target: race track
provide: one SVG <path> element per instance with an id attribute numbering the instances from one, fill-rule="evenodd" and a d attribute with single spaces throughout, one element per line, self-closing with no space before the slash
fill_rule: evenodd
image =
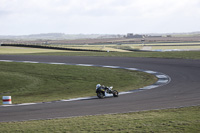
<path id="1" fill-rule="evenodd" d="M 167 85 L 156 88 L 150 90 L 138 92 L 130 94 L 122 95 L 120 97 L 116 98 L 97 99 L 77 101 L 67 102 L 56 102 L 50 103 L 38 104 L 27 106 L 0 107 L 0 122 L 16 121 L 33 120 L 43 119 L 60 118 L 72 117 L 76 116 L 93 115 L 115 113 L 121 113 L 155 109 L 172 108 L 188 106 L 199 105 L 200 103 L 200 61 L 198 60 L 169 59 L 143 58 L 109 57 L 77 57 L 55 56 L 42 56 L 20 55 L 0 55 L 0 60 L 30 61 L 47 62 L 56 62 L 84 64 L 88 64 L 103 65 L 113 66 L 130 67 L 156 71 L 164 73 L 171 77 L 171 82 Z"/>

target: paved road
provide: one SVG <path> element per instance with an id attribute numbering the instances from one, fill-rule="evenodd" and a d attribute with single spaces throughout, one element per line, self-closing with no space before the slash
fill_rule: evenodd
<path id="1" fill-rule="evenodd" d="M 0 55 L 0 60 L 34 61 L 47 62 L 79 63 L 86 64 L 107 65 L 127 67 L 131 67 L 150 70 L 161 72 L 166 74 L 170 76 L 172 80 L 168 85 L 162 86 L 154 89 L 130 94 L 122 95 L 120 97 L 116 98 L 96 99 L 79 101 L 67 102 L 59 102 L 51 103 L 39 104 L 28 106 L 0 107 L 0 122 L 29 120 L 68 117 L 88 115 L 92 115 L 114 113 L 120 113 L 137 111 L 157 109 L 180 107 L 185 106 L 200 105 L 200 61 L 198 60 L 169 59 L 142 58 L 110 57 L 77 57 L 55 56 L 40 56 L 20 55 L 16 56 L 12 55 Z"/>

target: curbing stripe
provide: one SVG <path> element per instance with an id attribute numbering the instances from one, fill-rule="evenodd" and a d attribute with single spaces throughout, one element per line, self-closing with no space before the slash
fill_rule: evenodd
<path id="1" fill-rule="evenodd" d="M 147 90 L 159 87 L 159 85 L 149 85 L 151 86 L 147 86 L 140 89 L 141 90 Z"/>
<path id="2" fill-rule="evenodd" d="M 24 103 L 20 104 L 16 104 L 19 106 L 29 105 L 38 104 L 36 103 Z"/>
<path id="3" fill-rule="evenodd" d="M 121 68 L 118 66 L 103 66 L 101 67 L 108 68 Z"/>
<path id="4" fill-rule="evenodd" d="M 93 66 L 95 65 L 89 64 L 77 64 L 75 65 L 82 66 Z M 67 65 L 69 64 L 64 64 Z"/>
<path id="5" fill-rule="evenodd" d="M 136 90 L 132 90 L 124 92 L 119 92 L 119 95 L 121 95 L 133 93 L 141 91 L 148 90 L 162 86 L 168 84 L 171 80 L 171 78 L 167 75 L 163 74 L 159 72 L 149 70 L 145 70 L 134 68 L 129 68 L 117 66 L 106 66 L 102 65 L 84 64 L 80 64 L 64 63 L 48 62 L 44 62 L 26 61 L 22 61 L 4 60 L 0 60 L 2 62 L 14 62 L 31 63 L 41 63 L 46 64 L 63 65 L 69 65 L 86 66 L 92 66 L 108 68 L 121 69 L 123 69 L 135 71 L 139 71 L 147 73 L 154 75 L 158 78 L 158 81 L 152 85 L 146 86 L 147 87 L 140 88 Z M 47 103 L 62 102 L 67 102 L 83 100 L 97 99 L 96 95 L 91 97 L 83 97 L 71 99 L 61 100 L 57 101 L 34 103 L 24 103 L 20 104 L 4 105 L 0 105 L 0 107 L 5 107 L 22 106 L 31 105 Z M 106 97 L 110 97 L 113 95 L 107 94 Z"/>
<path id="6" fill-rule="evenodd" d="M 157 83 L 167 83 L 169 81 L 167 80 L 158 80 Z"/>
<path id="7" fill-rule="evenodd" d="M 156 75 L 156 77 L 160 79 L 161 78 L 169 78 L 165 75 Z"/>
<path id="8" fill-rule="evenodd" d="M 23 63 L 39 63 L 39 62 L 27 61 L 23 61 Z"/>
<path id="9" fill-rule="evenodd" d="M 50 63 L 48 64 L 60 65 L 65 65 L 65 63 Z"/>
<path id="10" fill-rule="evenodd" d="M 0 60 L 0 61 L 5 62 L 15 62 L 12 60 Z"/>
<path id="11" fill-rule="evenodd" d="M 119 95 L 129 94 L 133 92 L 119 92 Z"/>
<path id="12" fill-rule="evenodd" d="M 147 70 L 149 71 L 143 71 L 150 74 L 154 74 L 158 72 L 152 71 Z"/>
<path id="13" fill-rule="evenodd" d="M 138 71 L 140 69 L 134 68 L 126 68 L 127 70 Z"/>

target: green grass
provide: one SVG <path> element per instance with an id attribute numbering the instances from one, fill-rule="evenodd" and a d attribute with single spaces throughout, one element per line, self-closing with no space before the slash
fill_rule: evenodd
<path id="1" fill-rule="evenodd" d="M 190 59 L 200 59 L 200 51 L 181 51 L 163 52 L 81 52 L 58 50 L 39 49 L 33 48 L 25 48 L 9 47 L 5 47 L 1 46 L 0 49 L 0 54 L 20 54 L 39 55 L 49 55 L 74 56 L 98 56 L 121 57 L 138 57 L 157 58 L 173 58 Z"/>
<path id="2" fill-rule="evenodd" d="M 152 84 L 158 79 L 154 76 L 146 73 L 119 69 L 115 69 L 96 67 L 71 66 L 63 65 L 38 64 L 22 63 L 0 62 L 0 96 L 8 95 L 12 96 L 12 102 L 14 103 L 41 102 L 80 97 L 89 96 L 95 96 L 95 88 L 97 83 L 103 84 L 107 86 L 112 86 L 119 91 L 124 91 L 136 89 L 145 86 Z"/>
<path id="3" fill-rule="evenodd" d="M 172 52 L 108 52 L 76 52 L 70 53 L 66 52 L 52 53 L 42 53 L 32 54 L 35 55 L 53 55 L 70 56 L 97 56 L 114 57 L 139 57 L 156 58 L 172 58 L 189 59 L 200 59 L 200 51 L 178 51 L 174 52 L 174 51 Z"/>
<path id="4" fill-rule="evenodd" d="M 156 81 L 156 78 L 150 75 L 139 72 L 115 69 L 91 67 L 66 66 L 58 65 L 36 64 L 12 63 L 8 63 L 0 62 L 0 95 L 11 95 L 13 103 L 35 102 L 48 101 L 73 98 L 83 96 L 94 96 L 95 94 L 94 90 L 97 83 L 101 83 L 107 85 L 113 85 L 115 89 L 122 91 L 139 88 L 146 85 L 151 84 Z M 11 122 L 0 123 L 0 132 L 79 132 L 153 132 L 178 132 L 182 133 L 195 132 L 193 133 L 200 132 L 200 106 L 192 107 L 176 109 L 172 109 L 131 113 L 110 115 L 88 116 L 63 119 L 42 120 L 38 121 Z M 79 52 L 57 51 L 49 51 L 47 50 L 41 51 L 37 49 L 30 50 L 26 49 L 21 49 L 16 52 L 16 50 L 2 49 L 0 48 L 0 54 L 21 54 L 44 55 L 80 56 L 96 56 L 131 57 L 169 58 L 200 59 L 200 51 L 172 52 L 112 52 L 108 53 L 104 52 L 103 53 L 95 52 Z"/>
<path id="5" fill-rule="evenodd" d="M 62 52 L 72 52 L 74 51 L 60 50 L 45 49 L 34 48 L 30 48 L 16 47 L 2 46 L 0 46 L 0 54 L 22 54 L 37 53 L 44 53 L 48 52 L 46 53 Z"/>
<path id="6" fill-rule="evenodd" d="M 84 132 L 117 132 L 121 133 L 134 132 L 165 132 L 170 133 L 174 132 L 179 133 L 195 133 L 200 132 L 200 106 L 190 107 L 175 109 L 156 110 L 152 111 L 146 111 L 130 113 L 108 115 L 88 116 L 79 117 L 60 119 L 44 120 L 40 120 L 20 122 L 8 122 L 0 123 L 0 131 L 5 133 L 10 132 L 68 132 L 77 132 L 75 133 Z"/>

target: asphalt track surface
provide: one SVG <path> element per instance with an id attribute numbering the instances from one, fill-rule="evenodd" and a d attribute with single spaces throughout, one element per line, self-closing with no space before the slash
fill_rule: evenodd
<path id="1" fill-rule="evenodd" d="M 122 113 L 139 111 L 159 109 L 174 108 L 180 107 L 200 105 L 200 60 L 169 59 L 149 58 L 140 58 L 118 57 L 78 57 L 56 56 L 42 56 L 20 55 L 0 55 L 0 60 L 30 61 L 47 62 L 61 62 L 66 63 L 89 64 L 101 65 L 116 66 L 137 68 L 161 72 L 166 74 L 171 77 L 171 82 L 167 85 L 156 88 L 150 90 L 144 91 L 123 95 L 121 95 L 117 98 L 93 99 L 89 100 L 85 100 L 66 102 L 56 102 L 50 103 L 38 104 L 26 106 L 0 107 L 0 122 L 16 121 L 35 120 L 43 119 L 62 118 L 91 115 Z"/>

